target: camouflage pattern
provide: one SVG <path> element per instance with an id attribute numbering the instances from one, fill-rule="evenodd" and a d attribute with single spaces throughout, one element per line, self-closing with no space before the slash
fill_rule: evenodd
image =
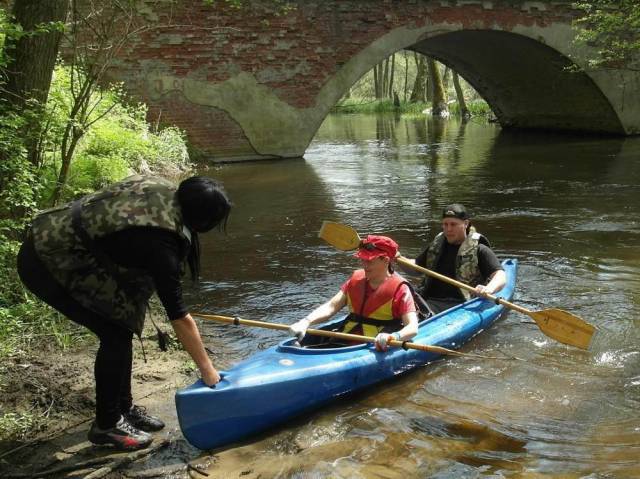
<path id="1" fill-rule="evenodd" d="M 466 284 L 473 286 L 480 284 L 484 284 L 485 280 L 479 268 L 478 253 L 478 246 L 483 236 L 471 226 L 465 241 L 461 244 L 457 254 L 455 267 L 456 275 L 455 279 Z M 446 240 L 444 235 L 441 231 L 436 237 L 427 250 L 426 263 L 426 269 L 434 269 L 442 253 L 444 243 Z M 433 279 L 429 277 L 425 277 L 422 291 L 426 291 L 430 283 Z M 466 289 L 458 289 L 466 300 L 470 299 L 471 295 Z"/>
<path id="2" fill-rule="evenodd" d="M 83 306 L 126 327 L 140 336 L 142 330 L 148 301 L 154 290 L 153 280 L 142 271 L 121 267 L 101 255 L 92 253 L 72 225 L 72 202 L 63 206 L 43 211 L 35 217 L 31 230 L 37 254 L 57 281 Z M 134 176 L 80 199 L 82 225 L 91 239 L 97 239 L 111 233 L 137 226 L 155 227 L 177 232 L 183 239 L 190 241 L 190 236 L 183 224 L 181 212 L 175 194 L 176 186 L 163 179 Z"/>

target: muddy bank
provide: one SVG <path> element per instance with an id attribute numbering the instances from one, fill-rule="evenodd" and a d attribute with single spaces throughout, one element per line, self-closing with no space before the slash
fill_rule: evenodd
<path id="1" fill-rule="evenodd" d="M 97 344 L 91 339 L 70 351 L 61 351 L 51 344 L 43 344 L 29 354 L 9 359 L 2 367 L 2 392 L 0 396 L 0 410 L 4 413 L 27 413 L 31 420 L 25 422 L 26 432 L 21 439 L 0 441 L 0 477 L 37 477 L 44 472 L 52 472 L 47 477 L 186 477 L 187 463 L 197 458 L 204 459 L 202 452 L 190 446 L 181 435 L 176 417 L 173 397 L 176 390 L 194 381 L 196 377 L 194 366 L 186 352 L 175 347 L 164 353 L 158 347 L 155 332 L 149 321 L 143 335 L 144 349 L 147 359 L 145 363 L 140 342 L 134 339 L 134 359 L 132 381 L 134 401 L 165 421 L 168 427 L 154 435 L 155 451 L 126 465 L 131 455 L 116 453 L 110 448 L 93 446 L 87 441 L 86 434 L 94 417 L 95 397 L 93 378 L 93 365 Z M 221 368 L 226 366 L 220 357 L 213 357 L 214 364 Z M 105 476 L 95 470 L 105 472 L 105 468 L 113 467 L 114 471 Z M 160 320 L 159 323 L 165 331 L 171 328 Z"/>

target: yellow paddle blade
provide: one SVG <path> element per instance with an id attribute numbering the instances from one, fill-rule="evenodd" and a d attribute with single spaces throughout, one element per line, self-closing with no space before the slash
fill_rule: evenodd
<path id="1" fill-rule="evenodd" d="M 337 223 L 327 221 L 323 221 L 321 228 L 318 235 L 322 239 L 339 250 L 346 251 L 357 249 L 359 247 L 361 240 L 356 230 L 349 226 Z"/>
<path id="2" fill-rule="evenodd" d="M 596 328 L 580 318 L 566 311 L 554 308 L 540 311 L 528 311 L 530 315 L 544 334 L 562 343 L 584 349 L 588 349 L 590 343 Z"/>

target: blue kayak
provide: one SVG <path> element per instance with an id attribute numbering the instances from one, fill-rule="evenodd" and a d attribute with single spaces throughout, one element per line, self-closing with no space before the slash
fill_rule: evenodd
<path id="1" fill-rule="evenodd" d="M 175 398 L 178 418 L 183 435 L 194 446 L 201 449 L 213 449 L 247 437 L 281 423 L 290 418 L 340 397 L 403 373 L 437 359 L 440 354 L 409 349 L 394 348 L 384 352 L 377 352 L 371 342 L 343 347 L 307 348 L 296 346 L 293 339 L 289 338 L 275 346 L 253 355 L 225 372 L 221 372 L 222 380 L 212 389 L 200 381 L 177 392 Z M 412 339 L 414 343 L 439 346 L 456 350 L 477 334 L 486 329 L 503 313 L 505 307 L 481 298 L 475 298 L 423 321 L 419 326 L 419 333 Z M 497 296 L 510 300 L 514 292 L 517 270 L 517 260 L 507 260 L 502 263 L 507 275 L 507 284 Z"/>

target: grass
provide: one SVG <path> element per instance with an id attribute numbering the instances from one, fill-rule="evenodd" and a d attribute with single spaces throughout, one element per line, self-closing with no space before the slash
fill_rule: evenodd
<path id="1" fill-rule="evenodd" d="M 332 113 L 345 114 L 352 114 L 356 113 L 365 114 L 371 114 L 397 112 L 401 114 L 414 116 L 419 115 L 426 115 L 423 111 L 431 109 L 431 104 L 423 102 L 407 102 L 401 101 L 398 107 L 394 106 L 393 101 L 389 99 L 381 100 L 374 100 L 363 98 L 348 98 L 335 105 L 332 109 Z M 467 107 L 472 116 L 483 116 L 487 117 L 493 115 L 492 111 L 488 104 L 483 100 L 474 100 L 467 103 Z M 454 102 L 449 105 L 451 115 L 459 115 L 459 108 L 457 102 Z"/>

